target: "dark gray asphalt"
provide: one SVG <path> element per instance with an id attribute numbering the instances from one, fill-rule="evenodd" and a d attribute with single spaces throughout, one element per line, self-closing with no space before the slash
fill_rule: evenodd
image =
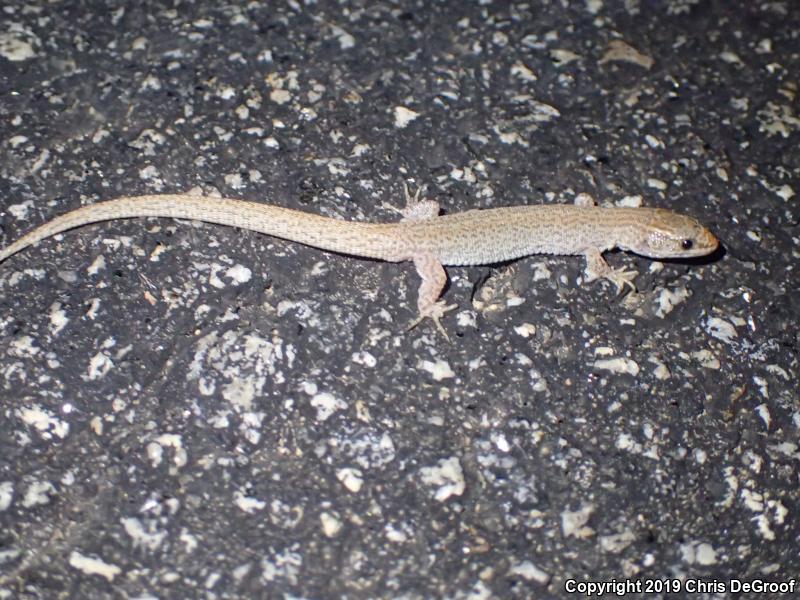
<path id="1" fill-rule="evenodd" d="M 90 226 L 42 243 L 0 266 L 0 598 L 398 598 L 585 598 L 589 583 L 631 585 L 630 597 L 721 599 L 797 596 L 746 592 L 742 586 L 762 581 L 789 586 L 798 575 L 800 445 L 798 238 L 800 218 L 799 12 L 791 2 L 469 2 L 149 3 L 147 9 L 103 3 L 3 3 L 0 38 L 0 244 L 5 245 L 33 226 L 85 203 L 131 194 L 202 190 L 356 220 L 396 219 L 383 205 L 402 203 L 402 181 L 424 185 L 446 210 L 569 201 L 584 191 L 605 202 L 662 206 L 694 215 L 719 235 L 725 249 L 706 260 L 661 263 L 613 252 L 610 263 L 640 270 L 638 295 L 619 298 L 604 284 L 581 285 L 582 259 L 533 257 L 512 264 L 451 269 L 446 300 L 460 307 L 443 320 L 453 342 L 448 345 L 428 323 L 404 334 L 415 313 L 416 275 L 411 267 L 343 257 L 233 229 L 167 220 L 135 220 Z"/>

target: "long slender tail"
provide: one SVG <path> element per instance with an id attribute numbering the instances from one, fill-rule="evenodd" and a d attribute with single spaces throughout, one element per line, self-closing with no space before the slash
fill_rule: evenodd
<path id="1" fill-rule="evenodd" d="M 121 198 L 85 206 L 55 218 L 31 231 L 0 252 L 0 262 L 42 240 L 65 231 L 96 222 L 141 217 L 163 217 L 189 219 L 242 228 L 293 241 L 326 250 L 359 256 L 388 260 L 399 260 L 395 224 L 375 224 L 344 221 L 256 202 L 180 194 L 173 195 L 165 194 Z"/>

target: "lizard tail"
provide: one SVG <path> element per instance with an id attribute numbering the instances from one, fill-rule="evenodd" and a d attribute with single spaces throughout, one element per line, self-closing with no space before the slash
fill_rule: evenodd
<path id="1" fill-rule="evenodd" d="M 396 224 L 376 224 L 345 221 L 256 202 L 180 194 L 175 195 L 163 194 L 120 198 L 82 207 L 57 217 L 26 234 L 0 252 L 0 264 L 13 255 L 46 238 L 88 224 L 110 220 L 143 217 L 162 217 L 194 220 L 242 228 L 301 243 L 321 249 L 352 255 L 385 260 L 402 260 L 397 237 Z"/>

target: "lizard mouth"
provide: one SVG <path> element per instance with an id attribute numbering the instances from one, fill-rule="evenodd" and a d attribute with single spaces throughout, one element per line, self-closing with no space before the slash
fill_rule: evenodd
<path id="1" fill-rule="evenodd" d="M 714 251 L 719 247 L 719 241 L 716 236 L 706 229 L 703 229 L 693 242 L 693 248 L 687 252 L 684 256 L 690 257 L 697 256 L 701 256 L 712 253 Z"/>

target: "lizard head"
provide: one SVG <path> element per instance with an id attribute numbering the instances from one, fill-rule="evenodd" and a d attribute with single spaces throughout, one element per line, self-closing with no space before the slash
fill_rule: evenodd
<path id="1" fill-rule="evenodd" d="M 643 227 L 637 227 L 635 231 L 625 243 L 619 244 L 622 248 L 650 258 L 684 258 L 701 256 L 709 254 L 718 248 L 719 243 L 717 239 L 712 233 L 693 218 L 663 209 L 652 209 L 648 221 Z"/>

